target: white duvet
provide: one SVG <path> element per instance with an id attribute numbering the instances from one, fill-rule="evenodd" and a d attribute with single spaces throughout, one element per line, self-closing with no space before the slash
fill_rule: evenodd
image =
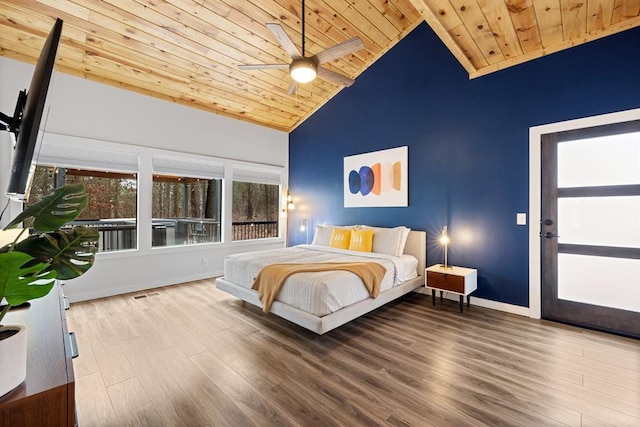
<path id="1" fill-rule="evenodd" d="M 417 277 L 417 259 L 406 254 L 399 257 L 383 254 L 343 250 L 322 246 L 300 245 L 294 247 L 272 250 L 250 252 L 227 256 L 224 262 L 224 276 L 226 280 L 244 288 L 251 289 L 255 277 L 264 266 L 277 263 L 302 263 L 372 261 L 380 263 L 387 270 L 381 285 L 381 293 L 407 280 Z M 351 272 L 343 271 L 332 271 L 328 272 L 306 273 L 294 274 L 286 280 L 279 293 L 276 300 L 287 304 L 320 317 L 370 297 L 360 278 Z"/>

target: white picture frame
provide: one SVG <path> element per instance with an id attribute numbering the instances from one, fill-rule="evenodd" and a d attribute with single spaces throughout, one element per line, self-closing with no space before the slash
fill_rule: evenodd
<path id="1" fill-rule="evenodd" d="M 394 148 L 344 157 L 344 207 L 408 207 L 408 146 Z"/>

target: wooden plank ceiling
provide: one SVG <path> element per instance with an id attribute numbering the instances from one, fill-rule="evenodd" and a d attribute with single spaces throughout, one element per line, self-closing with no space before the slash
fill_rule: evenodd
<path id="1" fill-rule="evenodd" d="M 292 0 L 0 0 L 0 55 L 31 63 L 35 62 L 56 16 L 64 20 L 63 34 L 56 67 L 61 72 L 284 131 L 291 131 L 344 87 L 318 78 L 311 83 L 299 85 L 298 95 L 286 95 L 289 82 L 288 71 L 279 69 L 240 71 L 238 64 L 289 63 L 290 58 L 263 24 L 278 22 L 301 50 L 301 1 Z M 328 69 L 356 78 L 421 22 L 426 21 L 473 78 L 640 25 L 640 0 L 307 0 L 306 5 L 306 57 L 356 36 L 362 39 L 365 49 L 324 64 Z"/>

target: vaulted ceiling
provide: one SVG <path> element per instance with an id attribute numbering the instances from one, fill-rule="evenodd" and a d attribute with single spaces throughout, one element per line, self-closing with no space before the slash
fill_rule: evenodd
<path id="1" fill-rule="evenodd" d="M 292 60 L 264 24 L 278 22 L 301 51 L 301 0 L 0 0 L 0 55 L 34 64 L 56 17 L 65 20 L 56 68 L 61 72 L 284 131 L 291 131 L 341 90 L 341 86 L 319 78 L 310 83 L 298 85 L 298 94 L 286 95 L 290 80 L 287 69 L 239 70 L 239 64 L 288 63 Z M 307 0 L 305 14 L 305 44 L 307 57 L 358 35 L 366 48 L 323 64 L 328 69 L 355 79 L 420 23 L 426 21 L 469 74 L 473 78 L 640 25 L 640 0 Z"/>

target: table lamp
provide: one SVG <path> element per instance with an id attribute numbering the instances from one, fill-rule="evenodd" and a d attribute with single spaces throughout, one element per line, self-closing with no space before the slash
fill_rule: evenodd
<path id="1" fill-rule="evenodd" d="M 309 244 L 309 229 L 308 220 L 305 219 L 304 221 L 303 219 L 300 225 L 300 230 L 301 232 L 305 232 L 306 240 L 305 244 Z"/>
<path id="2" fill-rule="evenodd" d="M 446 269 L 451 269 L 452 267 L 448 265 L 448 245 L 450 241 L 449 237 L 447 233 L 447 226 L 444 226 L 441 233 L 439 240 L 439 241 L 443 246 L 444 244 L 444 264 L 439 267 Z"/>

